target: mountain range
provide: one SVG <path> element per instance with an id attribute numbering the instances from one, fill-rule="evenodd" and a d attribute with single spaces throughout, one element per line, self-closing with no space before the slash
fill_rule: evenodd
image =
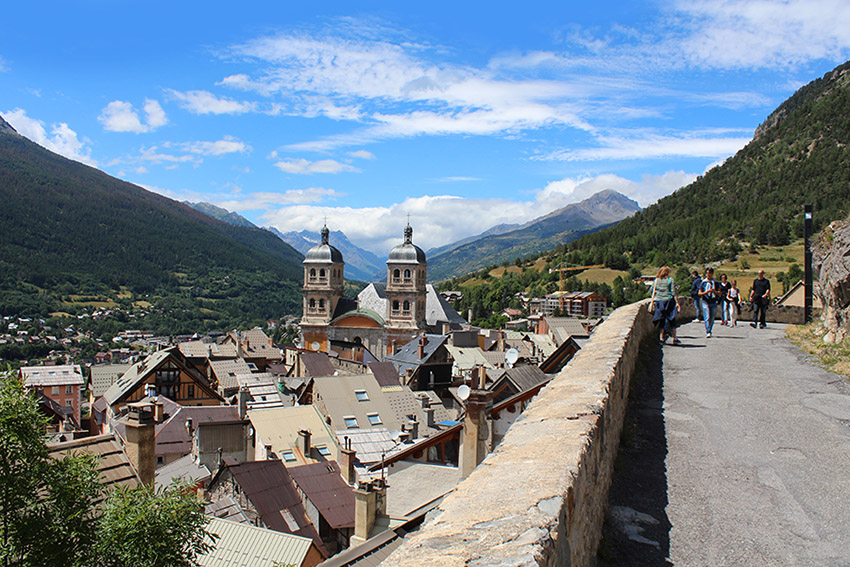
<path id="1" fill-rule="evenodd" d="M 157 300 L 161 309 L 157 311 L 159 320 L 174 333 L 183 328 L 198 330 L 256 323 L 300 310 L 301 254 L 269 232 L 258 228 L 240 227 L 213 218 L 183 204 L 112 177 L 96 169 L 60 156 L 18 135 L 12 127 L 0 117 L 0 227 L 0 315 L 39 314 L 74 309 L 74 295 L 96 295 L 118 301 L 130 296 Z"/>
<path id="2" fill-rule="evenodd" d="M 429 279 L 439 280 L 468 273 L 487 266 L 513 260 L 555 247 L 559 244 L 568 243 L 585 234 L 593 232 L 632 215 L 640 210 L 638 203 L 613 190 L 603 190 L 580 202 L 571 204 L 522 225 L 498 225 L 478 235 L 447 246 L 431 250 L 428 256 L 428 267 Z"/>
<path id="3" fill-rule="evenodd" d="M 386 262 L 375 254 L 352 243 L 342 231 L 331 231 L 329 242 L 342 253 L 345 263 L 345 278 L 368 282 L 381 280 L 386 278 Z M 321 237 L 319 233 L 304 230 L 283 233 L 273 227 L 265 227 L 302 254 L 306 254 L 307 250 L 321 242 Z"/>

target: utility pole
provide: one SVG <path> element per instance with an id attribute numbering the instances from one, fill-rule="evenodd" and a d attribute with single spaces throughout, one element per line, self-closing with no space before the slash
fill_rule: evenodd
<path id="1" fill-rule="evenodd" d="M 811 241 L 813 218 L 813 205 L 804 205 L 804 323 L 810 323 L 812 319 L 813 288 L 812 271 L 812 260 Z"/>

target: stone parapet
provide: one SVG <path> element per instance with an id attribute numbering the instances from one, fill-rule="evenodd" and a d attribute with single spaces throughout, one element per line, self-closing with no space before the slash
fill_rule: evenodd
<path id="1" fill-rule="evenodd" d="M 412 567 L 423 565 L 450 566 L 472 565 L 477 566 L 594 566 L 628 397 L 629 384 L 638 356 L 640 342 L 653 330 L 646 301 L 619 308 L 595 330 L 590 341 L 534 400 L 509 430 L 498 447 L 448 496 L 417 533 L 411 534 L 381 565 Z"/>
<path id="2" fill-rule="evenodd" d="M 804 324 L 804 308 L 800 306 L 782 305 L 771 304 L 767 309 L 765 319 L 767 323 Z M 679 296 L 681 309 L 680 318 L 687 319 L 695 319 L 695 310 L 691 297 Z M 750 303 L 745 302 L 741 304 L 741 308 L 737 318 L 739 322 L 748 322 L 752 320 L 753 314 L 753 310 Z M 821 312 L 821 308 L 813 308 L 812 315 L 813 319 L 819 317 Z M 721 314 L 718 306 L 716 320 L 721 320 Z"/>

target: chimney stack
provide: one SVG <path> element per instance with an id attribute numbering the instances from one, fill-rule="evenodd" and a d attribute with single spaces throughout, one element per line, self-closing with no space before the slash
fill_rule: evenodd
<path id="1" fill-rule="evenodd" d="M 355 490 L 355 523 L 354 534 L 351 538 L 351 547 L 364 543 L 368 538 L 377 518 L 386 515 L 386 485 L 380 480 L 375 480 L 369 483 L 365 483 Z"/>
<path id="2" fill-rule="evenodd" d="M 409 429 L 411 436 L 414 440 L 419 438 L 419 424 L 414 416 L 409 416 Z"/>
<path id="3" fill-rule="evenodd" d="M 247 413 L 247 405 L 249 394 L 247 386 L 243 385 L 239 388 L 237 396 L 238 406 L 238 413 L 240 420 L 245 420 Z"/>
<path id="4" fill-rule="evenodd" d="M 154 421 L 158 424 L 163 422 L 164 418 L 164 405 L 161 400 L 156 399 L 158 400 L 154 402 L 154 410 L 153 408 L 154 416 Z"/>
<path id="5" fill-rule="evenodd" d="M 428 407 L 423 410 L 425 415 L 426 421 L 426 425 L 431 428 L 435 427 L 435 421 L 434 417 L 435 411 L 432 407 Z"/>
<path id="6" fill-rule="evenodd" d="M 145 387 L 145 396 L 146 398 L 153 397 L 156 395 L 156 386 L 153 384 L 146 384 Z"/>
<path id="7" fill-rule="evenodd" d="M 310 458 L 311 452 L 311 431 L 304 429 L 298 431 L 299 436 L 301 437 L 301 441 L 302 449 L 305 458 Z"/>
<path id="8" fill-rule="evenodd" d="M 466 478 L 484 459 L 489 452 L 491 430 L 488 421 L 487 409 L 492 396 L 491 392 L 476 389 L 471 392 L 465 406 L 466 414 L 463 424 L 463 430 L 460 460 L 461 478 Z"/>
<path id="9" fill-rule="evenodd" d="M 272 460 L 273 450 L 272 451 L 273 447 L 271 444 L 266 444 L 264 447 L 266 456 L 266 460 Z"/>
<path id="10" fill-rule="evenodd" d="M 126 441 L 125 451 L 130 462 L 144 484 L 151 486 L 155 478 L 156 459 L 155 450 L 155 430 L 154 413 L 152 405 L 147 403 L 137 402 L 128 405 L 129 413 L 125 419 L 126 433 Z"/>
<path id="11" fill-rule="evenodd" d="M 505 350 L 505 335 L 504 330 L 499 329 L 498 334 L 498 339 L 497 348 L 500 352 L 504 352 Z"/>
<path id="12" fill-rule="evenodd" d="M 354 464 L 356 460 L 356 452 L 351 449 L 351 443 L 349 438 L 345 436 L 343 448 L 340 451 L 340 463 L 341 474 L 346 483 L 353 486 L 357 480 L 357 474 Z"/>
<path id="13" fill-rule="evenodd" d="M 419 361 L 425 358 L 425 346 L 427 342 L 426 336 L 422 335 L 419 340 L 418 345 L 418 351 L 417 353 Z"/>

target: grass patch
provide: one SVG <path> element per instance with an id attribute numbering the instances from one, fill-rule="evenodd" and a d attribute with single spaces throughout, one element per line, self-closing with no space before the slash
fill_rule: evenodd
<path id="1" fill-rule="evenodd" d="M 611 285 L 618 276 L 628 279 L 628 272 L 606 268 L 591 268 L 580 273 L 577 277 L 582 280 L 585 280 L 596 283 L 606 283 Z M 569 276 L 568 272 L 565 276 Z"/>
<path id="2" fill-rule="evenodd" d="M 850 339 L 845 339 L 842 343 L 827 344 L 822 341 L 825 332 L 824 328 L 818 323 L 811 324 L 799 326 L 789 325 L 786 330 L 786 336 L 796 345 L 806 352 L 810 354 L 818 361 L 819 365 L 825 369 L 850 379 Z"/>

